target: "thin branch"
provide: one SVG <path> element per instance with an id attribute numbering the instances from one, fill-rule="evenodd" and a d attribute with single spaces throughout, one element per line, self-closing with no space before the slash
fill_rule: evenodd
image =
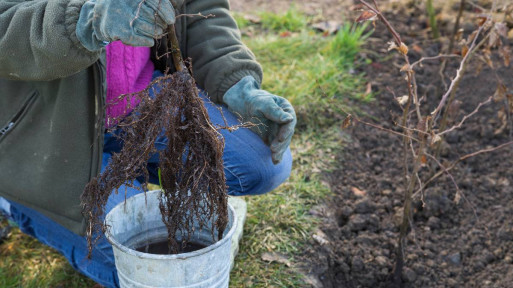
<path id="1" fill-rule="evenodd" d="M 378 6 L 375 0 L 373 0 L 373 3 L 376 9 L 378 9 Z"/>
<path id="2" fill-rule="evenodd" d="M 483 26 L 480 26 L 473 40 L 468 52 L 464 57 L 456 73 L 456 77 L 452 80 L 448 90 L 446 92 L 443 96 L 438 106 L 431 114 L 433 117 L 433 123 L 435 122 L 437 117 L 439 113 L 443 107 L 447 99 L 455 87 L 459 82 L 461 77 L 462 77 L 463 71 L 466 63 L 472 53 L 471 53 L 475 47 L 477 39 L 481 33 L 484 28 L 485 25 L 481 25 Z"/>
<path id="3" fill-rule="evenodd" d="M 513 144 L 513 141 L 509 141 L 511 142 L 504 143 L 498 146 L 484 149 L 462 156 L 458 161 L 462 161 L 467 159 L 481 154 L 486 153 L 492 152 L 503 148 Z"/>
<path id="4" fill-rule="evenodd" d="M 412 140 L 416 142 L 419 142 L 419 139 L 413 137 L 409 135 L 404 134 L 390 129 L 385 128 L 381 126 L 371 123 L 361 120 L 360 119 L 353 116 L 353 118 L 355 122 L 359 122 L 363 124 L 380 130 L 396 135 L 400 136 L 405 137 Z"/>
<path id="5" fill-rule="evenodd" d="M 428 57 L 423 57 L 417 61 L 415 62 L 410 65 L 411 69 L 415 68 L 413 67 L 415 66 L 422 63 L 424 61 L 431 60 L 435 60 L 443 58 L 459 58 L 462 56 L 458 55 L 440 55 L 436 56 Z"/>
<path id="6" fill-rule="evenodd" d="M 479 9 L 479 10 L 483 11 L 487 10 L 485 8 L 477 4 L 472 1 L 469 1 L 468 3 L 475 8 Z"/>
<path id="7" fill-rule="evenodd" d="M 458 192 L 460 190 L 458 185 L 452 174 L 439 162 L 437 158 L 432 155 L 428 153 L 425 154 L 425 155 L 437 163 L 437 165 L 441 168 L 444 173 L 446 173 L 451 180 L 455 187 Z"/>
<path id="8" fill-rule="evenodd" d="M 408 85 L 412 88 L 410 88 L 414 103 L 415 106 L 415 110 L 417 114 L 418 121 L 422 121 L 422 116 L 420 110 L 420 103 L 418 97 L 418 88 L 416 80 L 416 76 L 415 78 L 412 74 L 414 73 L 411 71 L 407 72 L 410 74 L 410 82 L 408 82 L 414 84 L 412 85 Z"/>
<path id="9" fill-rule="evenodd" d="M 359 0 L 361 3 L 378 16 L 379 19 L 383 21 L 388 30 L 390 31 L 393 36 L 395 40 L 397 45 L 400 46 L 402 42 L 402 41 L 399 35 L 385 17 L 381 14 L 380 10 L 378 10 L 376 2 L 373 0 L 373 1 L 376 6 L 376 8 L 372 7 L 370 4 L 363 0 Z"/>
<path id="10" fill-rule="evenodd" d="M 476 114 L 480 109 L 482 106 L 487 104 L 491 102 L 493 98 L 493 96 L 490 96 L 487 100 L 478 104 L 474 111 L 473 111 L 469 114 L 465 115 L 462 119 L 458 124 L 453 126 L 449 129 L 443 131 L 437 134 L 437 135 L 441 136 L 445 134 L 453 131 L 462 127 L 463 123 L 469 118 Z"/>
<path id="11" fill-rule="evenodd" d="M 424 184 L 415 194 L 419 193 L 419 191 L 424 189 L 433 181 L 442 175 L 444 172 L 452 170 L 458 163 L 469 158 L 476 156 L 480 154 L 492 152 L 496 151 L 513 144 L 513 141 L 509 141 L 511 142 L 507 142 L 495 147 L 484 149 L 462 156 L 458 159 L 453 162 L 444 170 L 442 170 L 438 172 L 426 181 Z"/>
<path id="12" fill-rule="evenodd" d="M 405 130 L 411 131 L 412 132 L 416 132 L 420 134 L 423 134 L 427 136 L 431 136 L 431 134 L 425 131 L 419 129 L 406 127 L 401 125 L 397 123 L 395 123 L 396 126 Z"/>
<path id="13" fill-rule="evenodd" d="M 453 176 L 433 155 L 429 154 L 426 153 L 426 155 L 437 163 L 449 177 L 455 186 L 457 195 L 461 195 L 461 196 L 470 206 L 476 218 L 477 218 L 477 212 L 474 206 L 466 197 L 461 191 L 456 181 Z M 425 196 L 423 192 L 424 190 L 420 190 L 421 192 L 421 199 Z M 411 197 L 415 197 L 417 195 L 417 191 L 416 193 Z"/>

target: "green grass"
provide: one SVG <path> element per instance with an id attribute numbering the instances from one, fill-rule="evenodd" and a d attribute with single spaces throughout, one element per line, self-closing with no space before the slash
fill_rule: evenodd
<path id="1" fill-rule="evenodd" d="M 11 233 L 7 241 L 0 245 L 0 287 L 4 288 L 19 287 L 92 287 L 95 283 L 78 273 L 68 264 L 67 260 L 51 248 L 44 245 L 32 238 L 21 233 L 17 227 Z M 6 221 L 0 223 L 5 226 Z"/>
<path id="2" fill-rule="evenodd" d="M 272 32 L 283 32 L 287 31 L 292 32 L 299 32 L 303 30 L 307 27 L 308 22 L 309 18 L 297 10 L 294 6 L 293 6 L 284 13 L 278 14 L 263 11 L 256 14 L 260 20 L 259 26 L 265 30 Z M 238 13 L 233 14 L 239 28 L 242 29 L 246 28 L 252 25 L 251 21 L 244 17 L 244 14 Z"/>
<path id="3" fill-rule="evenodd" d="M 262 21 L 263 28 L 273 31 L 278 32 L 288 31 L 293 32 L 298 32 L 304 30 L 308 22 L 308 18 L 303 14 L 298 11 L 295 7 L 292 7 L 283 14 L 276 14 L 267 12 L 263 12 L 259 14 Z"/>
<path id="4" fill-rule="evenodd" d="M 334 168 L 334 156 L 342 149 L 340 137 L 340 120 L 347 108 L 348 100 L 371 101 L 373 95 L 363 95 L 364 83 L 361 75 L 355 75 L 349 72 L 359 51 L 364 37 L 363 28 L 352 28 L 346 24 L 336 36 L 324 37 L 307 28 L 307 18 L 294 9 L 282 15 L 262 14 L 262 24 L 256 25 L 241 21 L 242 17 L 236 17 L 242 27 L 254 26 L 253 38 L 244 37 L 243 41 L 251 48 L 264 69 L 263 88 L 290 100 L 298 113 L 298 128 L 291 144 L 294 157 L 293 172 L 288 181 L 267 195 L 245 198 L 248 202 L 248 213 L 240 248 L 234 268 L 231 273 L 231 287 L 308 287 L 303 282 L 300 271 L 295 269 L 297 258 L 308 244 L 318 224 L 308 211 L 323 200 L 330 192 L 321 174 Z M 15 230 L 4 244 L 0 245 L 0 287 L 92 287 L 94 283 L 73 270 L 65 259 L 49 248 Z M 267 263 L 260 258 L 264 252 L 276 252 L 284 254 L 292 262 L 292 267 L 277 263 Z M 288 37 L 280 37 L 280 32 L 285 31 L 296 31 Z"/>

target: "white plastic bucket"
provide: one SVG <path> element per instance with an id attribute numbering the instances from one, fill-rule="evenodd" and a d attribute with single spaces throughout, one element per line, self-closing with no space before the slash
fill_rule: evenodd
<path id="1" fill-rule="evenodd" d="M 231 239 L 237 225 L 233 207 L 228 206 L 229 222 L 223 234 L 223 239 L 214 243 L 211 232 L 209 227 L 205 227 L 199 232 L 199 227 L 195 225 L 196 230 L 190 241 L 208 246 L 192 252 L 170 255 L 161 255 L 144 253 L 135 250 L 136 246 L 151 239 L 167 239 L 167 230 L 161 219 L 158 196 L 161 190 L 154 190 L 134 196 L 119 204 L 108 213 L 105 220 L 108 228 L 105 235 L 113 247 L 115 262 L 121 287 L 186 287 L 195 288 L 228 287 L 229 282 Z"/>

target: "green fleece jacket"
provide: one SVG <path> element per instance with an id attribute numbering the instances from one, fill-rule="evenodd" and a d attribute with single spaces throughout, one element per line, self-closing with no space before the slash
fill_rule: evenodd
<path id="1" fill-rule="evenodd" d="M 80 197 L 87 182 L 100 172 L 103 143 L 105 72 L 98 53 L 93 53 L 84 48 L 76 37 L 75 30 L 81 7 L 86 0 L 0 0 L 0 196 L 33 208 L 78 234 L 83 234 L 84 222 L 81 212 Z M 205 90 L 214 102 L 221 102 L 223 94 L 233 85 L 245 76 L 252 76 L 260 82 L 262 78 L 262 70 L 252 54 L 241 42 L 239 32 L 234 21 L 229 14 L 228 0 L 172 0 L 178 14 L 212 14 L 216 17 L 178 17 L 176 25 L 183 56 L 192 58 L 194 75 L 199 86 Z M 164 63 L 156 63 L 156 67 L 162 67 Z"/>

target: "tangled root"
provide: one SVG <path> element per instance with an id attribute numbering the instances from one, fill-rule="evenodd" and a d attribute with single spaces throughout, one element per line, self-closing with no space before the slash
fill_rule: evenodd
<path id="1" fill-rule="evenodd" d="M 214 242 L 216 228 L 219 241 L 228 222 L 227 197 L 222 155 L 224 146 L 224 141 L 221 135 L 211 123 L 208 114 L 198 93 L 194 79 L 188 72 L 176 72 L 172 74 L 158 78 L 143 91 L 127 97 L 139 97 L 140 103 L 126 118 L 114 119 L 120 132 L 117 136 L 124 144 L 120 153 L 114 153 L 110 162 L 103 173 L 88 183 L 81 197 L 83 212 L 87 222 L 87 237 L 90 258 L 93 246 L 107 229 L 103 221 L 107 201 L 112 192 L 118 193 L 118 188 L 124 184 L 129 187 L 140 189 L 133 184 L 136 179 L 144 178 L 143 191 L 147 190 L 146 185 L 149 181 L 148 161 L 153 154 L 159 153 L 162 192 L 159 205 L 163 221 L 168 231 L 168 241 L 171 253 L 176 254 L 188 243 L 194 231 L 194 222 L 199 221 L 199 227 L 212 227 L 212 235 Z M 165 150 L 157 151 L 155 142 L 163 130 L 169 141 Z M 176 238 L 178 232 L 182 233 L 181 244 Z M 150 90 L 153 90 L 155 97 L 150 97 Z"/>

